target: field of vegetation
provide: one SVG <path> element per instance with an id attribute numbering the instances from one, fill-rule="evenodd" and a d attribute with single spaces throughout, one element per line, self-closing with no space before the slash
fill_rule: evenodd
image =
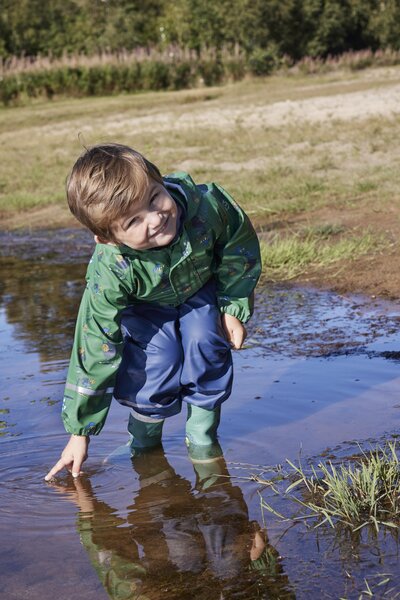
<path id="1" fill-rule="evenodd" d="M 304 76 L 300 72 L 265 78 L 247 78 L 227 85 L 176 91 L 149 92 L 102 97 L 35 101 L 27 106 L 0 109 L 0 206 L 3 229 L 73 225 L 64 202 L 64 180 L 72 164 L 85 145 L 112 140 L 132 145 L 158 164 L 164 173 L 180 170 L 188 171 L 197 182 L 214 180 L 225 186 L 247 211 L 262 235 L 266 277 L 271 280 L 298 278 L 378 295 L 396 296 L 400 291 L 396 242 L 400 227 L 398 194 L 400 175 L 397 162 L 400 152 L 400 68 L 394 66 L 358 71 L 340 70 Z"/>

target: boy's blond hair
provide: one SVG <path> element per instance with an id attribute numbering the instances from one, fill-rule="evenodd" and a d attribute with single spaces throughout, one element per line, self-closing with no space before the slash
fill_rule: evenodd
<path id="1" fill-rule="evenodd" d="M 127 215 L 133 203 L 140 201 L 152 180 L 163 184 L 159 169 L 138 152 L 127 146 L 114 143 L 107 143 L 90 147 L 78 158 L 67 180 L 66 187 L 68 204 L 71 211 L 76 218 L 102 240 L 117 243 L 113 231 L 113 226 L 118 218 Z"/>

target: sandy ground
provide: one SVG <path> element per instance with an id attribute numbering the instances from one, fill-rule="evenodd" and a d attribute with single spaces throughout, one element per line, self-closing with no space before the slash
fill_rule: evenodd
<path id="1" fill-rule="evenodd" d="M 334 120 L 357 122 L 362 127 L 363 121 L 372 117 L 395 117 L 400 114 L 400 88 L 398 71 L 387 69 L 387 77 L 383 78 L 380 70 L 380 82 L 371 88 L 354 90 L 349 86 L 349 93 L 337 93 L 326 84 L 320 88 L 317 84 L 310 97 L 300 99 L 274 102 L 267 98 L 264 103 L 249 104 L 244 108 L 231 102 L 225 106 L 207 107 L 202 103 L 185 113 L 184 106 L 176 125 L 179 129 L 216 126 L 222 131 L 240 121 L 240 125 L 248 130 L 259 127 L 274 128 L 286 123 L 327 122 Z M 319 286 L 327 286 L 342 292 L 361 292 L 374 296 L 400 298 L 400 251 L 397 242 L 400 232 L 400 207 L 398 202 L 394 202 L 387 208 L 377 210 L 373 204 L 346 209 L 333 207 L 300 214 L 282 222 L 282 215 L 279 216 L 279 229 L 289 228 L 293 230 L 301 226 L 321 223 L 322 219 L 326 222 L 361 228 L 371 227 L 374 231 L 384 233 L 391 243 L 383 254 L 369 256 L 344 264 L 336 264 L 331 268 L 322 271 L 314 270 L 303 275 L 299 280 Z M 29 212 L 29 227 L 43 227 L 43 223 L 50 227 L 77 225 L 65 208 L 51 206 Z M 135 117 L 135 130 L 151 130 L 156 135 L 157 131 L 165 131 L 170 125 L 172 107 L 162 111 Z M 101 121 L 110 133 L 116 135 L 130 126 L 128 115 L 114 115 Z M 26 225 L 28 216 L 24 213 L 8 216 L 3 220 L 2 229 L 13 229 Z M 260 169 L 263 165 L 263 156 L 236 166 L 242 169 Z M 202 166 L 202 161 L 188 157 L 180 166 L 186 170 Z M 219 166 L 228 170 L 234 167 L 231 162 Z M 274 227 L 270 220 L 267 227 Z M 307 96 L 311 93 L 307 87 Z"/>
<path id="2" fill-rule="evenodd" d="M 238 124 L 245 129 L 280 127 L 285 124 L 306 122 L 319 123 L 337 119 L 343 121 L 360 121 L 375 116 L 394 116 L 400 114 L 400 98 L 399 69 L 386 69 L 383 75 L 382 70 L 374 72 L 379 74 L 379 82 L 368 81 L 374 71 L 366 72 L 366 76 L 358 82 L 358 86 L 366 89 L 358 89 L 347 93 L 335 93 L 336 86 L 342 89 L 347 83 L 342 81 L 330 85 L 325 83 L 304 88 L 304 94 L 312 97 L 300 99 L 289 99 L 282 101 L 275 101 L 266 94 L 265 98 L 248 102 L 245 107 L 239 100 L 237 104 L 231 101 L 225 105 L 207 106 L 202 101 L 194 105 L 190 103 L 189 109 L 185 111 L 185 105 L 180 105 L 178 115 L 175 106 L 167 106 L 160 111 L 159 107 L 151 108 L 144 114 L 136 114 L 132 117 L 123 113 L 92 118 L 90 123 L 80 129 L 82 134 L 88 134 L 102 126 L 109 134 L 118 135 L 128 130 L 154 133 L 171 131 L 171 121 L 177 130 L 205 128 L 217 128 L 222 131 Z M 32 127 L 32 135 L 46 133 L 46 128 L 54 133 L 69 133 L 71 122 L 58 124 L 52 123 L 44 127 Z M 9 132 L 10 140 L 14 133 Z"/>

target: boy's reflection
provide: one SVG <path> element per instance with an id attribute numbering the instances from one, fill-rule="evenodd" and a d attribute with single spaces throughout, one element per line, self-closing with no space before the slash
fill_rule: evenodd
<path id="1" fill-rule="evenodd" d="M 277 552 L 268 544 L 265 532 L 255 523 L 249 523 L 247 507 L 240 488 L 232 483 L 223 455 L 209 462 L 193 462 L 197 482 L 193 490 L 189 481 L 177 474 L 168 462 L 162 448 L 160 448 L 132 459 L 132 464 L 139 477 L 140 489 L 128 511 L 126 519 L 119 517 L 109 505 L 97 499 L 92 490 L 89 478 L 75 478 L 64 490 L 79 507 L 78 526 L 81 539 L 106 590 L 113 600 L 143 600 L 205 598 L 209 599 L 242 598 L 249 600 L 256 598 L 295 598 L 280 565 Z"/>

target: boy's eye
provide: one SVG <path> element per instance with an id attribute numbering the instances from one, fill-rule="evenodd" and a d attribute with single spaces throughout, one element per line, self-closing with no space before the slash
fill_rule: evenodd
<path id="1" fill-rule="evenodd" d="M 157 198 L 159 194 L 159 192 L 157 192 L 151 197 L 150 201 L 150 205 L 152 205 Z"/>
<path id="2" fill-rule="evenodd" d="M 137 223 L 137 219 L 138 221 L 137 217 L 135 217 L 131 219 L 128 224 L 128 228 Z"/>

